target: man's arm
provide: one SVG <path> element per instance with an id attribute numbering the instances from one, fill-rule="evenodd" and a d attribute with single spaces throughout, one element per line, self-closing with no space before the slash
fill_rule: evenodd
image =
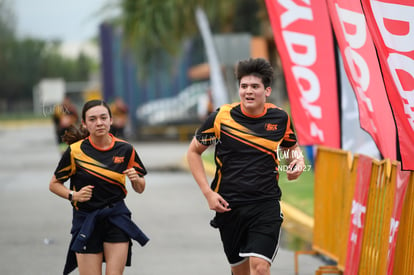
<path id="1" fill-rule="evenodd" d="M 217 193 L 212 190 L 209 185 L 203 163 L 201 156 L 204 151 L 209 147 L 204 145 L 203 145 L 196 140 L 194 137 L 188 149 L 187 156 L 187 160 L 191 171 L 194 178 L 203 194 L 207 200 L 210 209 L 219 212 L 223 212 L 230 211 L 229 204 Z"/>
<path id="2" fill-rule="evenodd" d="M 304 170 L 306 166 L 305 165 L 304 157 L 300 148 L 296 143 L 295 145 L 294 145 L 290 147 L 282 147 L 278 148 L 282 151 L 282 156 L 287 156 L 286 160 L 288 167 L 287 172 L 286 170 L 288 180 L 293 180 L 298 178 Z"/>

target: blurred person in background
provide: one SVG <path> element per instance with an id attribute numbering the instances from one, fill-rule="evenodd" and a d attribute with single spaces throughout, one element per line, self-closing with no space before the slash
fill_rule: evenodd
<path id="1" fill-rule="evenodd" d="M 59 147 L 60 152 L 63 153 L 67 147 L 66 143 L 62 140 L 62 136 L 64 135 L 66 130 L 72 125 L 77 126 L 79 123 L 79 117 L 78 112 L 76 106 L 72 102 L 69 96 L 65 95 L 62 103 L 55 106 L 53 114 L 53 121 L 55 130 L 56 140 Z"/>
<path id="2" fill-rule="evenodd" d="M 112 113 L 113 119 L 113 123 L 112 123 L 110 132 L 115 136 L 120 138 L 125 139 L 125 128 L 128 122 L 128 107 L 122 99 L 121 97 L 118 97 L 110 104 L 110 108 Z"/>
<path id="3" fill-rule="evenodd" d="M 281 192 L 278 182 L 280 170 L 286 171 L 288 180 L 294 180 L 300 176 L 305 167 L 303 156 L 297 143 L 289 115 L 279 107 L 265 101 L 271 93 L 271 85 L 273 78 L 273 68 L 266 60 L 259 58 L 240 61 L 237 66 L 236 75 L 239 85 L 240 102 L 224 105 L 210 115 L 196 132 L 187 152 L 189 166 L 196 181 L 207 201 L 210 209 L 216 212 L 215 216 L 210 225 L 219 230 L 224 250 L 233 275 L 247 275 L 270 274 L 270 267 L 278 250 L 280 233 L 283 216 L 280 206 Z M 211 185 L 209 185 L 201 156 L 210 145 L 215 145 L 215 153 L 216 173 Z M 286 157 L 284 167 L 280 165 L 278 150 L 283 151 L 281 156 Z"/>
<path id="4" fill-rule="evenodd" d="M 148 239 L 131 218 L 131 213 L 124 202 L 127 192 L 126 177 L 128 177 L 134 191 L 141 194 L 145 188 L 145 181 L 144 176 L 147 172 L 137 153 L 132 145 L 113 136 L 109 131 L 112 121 L 112 116 L 109 106 L 101 100 L 92 100 L 85 103 L 82 112 L 82 125 L 78 128 L 71 126 L 66 132 L 62 139 L 69 145 L 60 160 L 49 184 L 50 191 L 71 202 L 73 210 L 72 227 L 71 231 L 72 237 L 63 274 L 68 274 L 78 266 L 80 274 L 102 274 L 102 262 L 106 261 L 106 274 L 122 274 L 125 266 L 130 265 L 132 238 L 143 246 L 147 243 Z M 70 178 L 70 185 L 68 189 L 63 183 Z"/>

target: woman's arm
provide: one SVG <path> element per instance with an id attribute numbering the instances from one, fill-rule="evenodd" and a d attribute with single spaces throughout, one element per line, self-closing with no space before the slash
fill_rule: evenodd
<path id="1" fill-rule="evenodd" d="M 134 168 L 130 168 L 128 169 L 127 169 L 123 172 L 129 179 L 134 190 L 138 193 L 143 193 L 143 192 L 145 189 L 145 179 L 144 177 L 140 177 Z"/>
<path id="2" fill-rule="evenodd" d="M 53 193 L 65 199 L 69 199 L 69 193 L 71 192 L 63 183 L 56 179 L 55 175 L 53 175 L 51 180 L 49 184 L 49 190 Z M 72 197 L 72 201 L 76 201 L 83 202 L 90 200 L 94 186 L 90 185 L 84 187 L 80 190 L 78 192 L 74 191 Z"/>
<path id="3" fill-rule="evenodd" d="M 49 190 L 53 193 L 63 198 L 68 199 L 69 197 L 70 190 L 61 182 L 56 179 L 55 175 L 53 175 L 51 180 L 50 181 L 49 186 Z"/>

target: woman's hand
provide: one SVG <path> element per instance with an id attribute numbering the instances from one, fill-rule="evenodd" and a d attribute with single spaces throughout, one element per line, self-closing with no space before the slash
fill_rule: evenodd
<path id="1" fill-rule="evenodd" d="M 73 195 L 73 201 L 81 202 L 85 202 L 90 200 L 92 196 L 94 186 L 90 185 L 84 187 L 78 191 L 75 191 Z"/>
<path id="2" fill-rule="evenodd" d="M 130 168 L 123 171 L 123 175 L 124 174 L 128 177 L 131 182 L 135 181 L 139 179 L 139 177 L 135 169 L 134 168 Z"/>
<path id="3" fill-rule="evenodd" d="M 133 189 L 138 193 L 142 193 L 144 191 L 145 187 L 145 179 L 142 177 L 140 177 L 134 168 L 129 168 L 122 172 L 130 179 Z"/>

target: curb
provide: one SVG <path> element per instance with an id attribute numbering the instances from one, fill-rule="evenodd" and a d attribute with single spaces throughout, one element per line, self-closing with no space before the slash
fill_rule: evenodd
<path id="1" fill-rule="evenodd" d="M 38 119 L 36 120 L 0 120 L 0 128 L 9 129 L 16 129 L 25 127 L 30 126 L 47 126 L 52 124 L 52 121 L 50 120 Z"/>

